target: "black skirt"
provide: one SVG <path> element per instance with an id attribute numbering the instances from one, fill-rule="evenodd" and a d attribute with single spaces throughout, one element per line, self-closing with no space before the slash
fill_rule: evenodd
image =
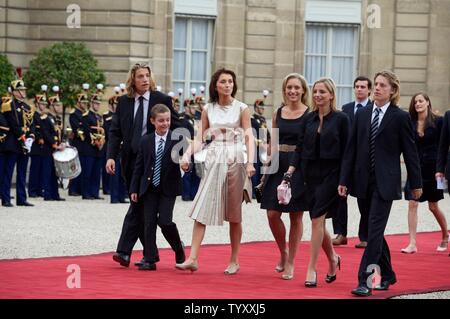
<path id="1" fill-rule="evenodd" d="M 289 158 L 295 153 L 291 152 L 279 152 L 279 167 L 276 173 L 272 174 L 266 176 L 266 182 L 263 189 L 261 204 L 261 209 L 273 210 L 281 212 L 292 212 L 307 211 L 309 206 L 305 196 L 305 188 L 303 176 L 301 169 L 297 168 L 291 179 L 291 187 L 292 197 L 288 205 L 279 204 L 277 196 L 277 187 L 281 184 L 284 173 L 289 169 Z M 275 165 L 278 163 L 274 163 L 271 165 Z"/>

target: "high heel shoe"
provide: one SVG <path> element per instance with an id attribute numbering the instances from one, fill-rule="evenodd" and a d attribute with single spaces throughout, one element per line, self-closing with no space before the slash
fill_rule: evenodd
<path id="1" fill-rule="evenodd" d="M 193 261 L 189 263 L 184 263 L 178 264 L 177 262 L 176 267 L 176 268 L 180 270 L 191 270 L 189 271 L 193 272 L 198 270 L 198 266 L 197 262 Z"/>
<path id="2" fill-rule="evenodd" d="M 331 283 L 335 281 L 337 277 L 336 273 L 333 275 L 326 274 L 326 276 L 325 280 L 327 283 Z M 341 260 L 340 256 L 338 254 L 337 259 L 337 264 L 336 268 L 340 270 Z"/>
<path id="3" fill-rule="evenodd" d="M 448 246 L 448 238 L 447 240 L 443 240 L 437 248 L 436 250 L 440 252 L 443 252 L 447 250 Z"/>
<path id="4" fill-rule="evenodd" d="M 284 272 L 285 268 L 284 267 L 283 258 L 281 258 L 280 261 L 275 268 L 275 271 L 279 273 Z M 286 250 L 285 254 L 288 255 L 288 253 Z"/>
<path id="5" fill-rule="evenodd" d="M 293 268 L 292 266 L 291 271 L 290 273 L 283 273 L 281 277 L 282 279 L 287 280 L 292 280 L 294 277 L 294 273 L 293 275 L 294 270 L 294 266 Z"/>
<path id="6" fill-rule="evenodd" d="M 417 252 L 418 251 L 416 247 L 412 248 L 411 249 L 408 245 L 408 247 L 404 248 L 401 249 L 401 252 L 407 254 L 413 254 Z"/>
<path id="7" fill-rule="evenodd" d="M 233 275 L 238 273 L 236 272 L 238 272 L 240 268 L 239 264 L 231 264 L 225 269 L 224 274 L 229 275 Z"/>
<path id="8" fill-rule="evenodd" d="M 317 287 L 317 273 L 315 272 L 314 271 L 315 277 L 314 281 L 305 281 L 304 286 L 305 284 L 305 287 L 309 288 L 313 288 Z"/>

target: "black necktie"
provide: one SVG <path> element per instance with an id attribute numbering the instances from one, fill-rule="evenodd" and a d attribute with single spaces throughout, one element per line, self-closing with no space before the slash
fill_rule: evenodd
<path id="1" fill-rule="evenodd" d="M 357 109 L 358 109 L 362 107 L 363 107 L 363 105 L 359 103 L 356 105 Z"/>
<path id="2" fill-rule="evenodd" d="M 143 104 L 144 97 L 140 95 L 139 100 L 139 106 L 133 122 L 133 131 L 131 147 L 133 152 L 136 153 L 138 152 L 140 140 L 141 140 L 143 123 L 143 116 L 144 112 L 143 107 L 144 109 L 144 102 Z"/>
<path id="3" fill-rule="evenodd" d="M 381 109 L 377 107 L 376 109 L 375 107 L 375 115 L 373 120 L 372 120 L 370 136 L 370 168 L 371 172 L 373 172 L 375 168 L 375 141 L 378 129 L 379 117 L 379 115 L 381 111 Z"/>

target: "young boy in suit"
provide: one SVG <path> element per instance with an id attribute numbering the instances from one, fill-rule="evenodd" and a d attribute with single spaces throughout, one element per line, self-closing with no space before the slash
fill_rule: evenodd
<path id="1" fill-rule="evenodd" d="M 144 261 L 138 270 L 156 270 L 156 264 L 159 260 L 157 252 L 156 239 L 157 224 L 160 226 L 175 253 L 176 263 L 182 263 L 185 259 L 184 246 L 181 241 L 176 224 L 172 222 L 174 204 L 177 196 L 181 195 L 182 189 L 182 183 L 179 162 L 172 160 L 171 154 L 174 147 L 180 140 L 172 138 L 172 132 L 170 131 L 171 115 L 169 108 L 162 104 L 157 104 L 151 110 L 151 122 L 155 127 L 155 132 L 142 137 L 137 157 L 130 188 L 131 200 L 135 202 L 142 201 L 144 213 L 144 244 L 146 248 L 144 254 Z"/>

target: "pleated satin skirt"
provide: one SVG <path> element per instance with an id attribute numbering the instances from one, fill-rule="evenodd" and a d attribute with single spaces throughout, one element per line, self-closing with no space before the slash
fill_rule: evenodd
<path id="1" fill-rule="evenodd" d="M 246 175 L 244 160 L 245 160 L 243 148 L 241 143 L 233 143 L 217 142 L 213 141 L 208 147 L 205 163 L 205 173 L 201 180 L 198 191 L 194 199 L 189 217 L 204 225 L 223 225 L 224 221 L 238 223 L 242 221 L 242 210 L 243 192 Z"/>

